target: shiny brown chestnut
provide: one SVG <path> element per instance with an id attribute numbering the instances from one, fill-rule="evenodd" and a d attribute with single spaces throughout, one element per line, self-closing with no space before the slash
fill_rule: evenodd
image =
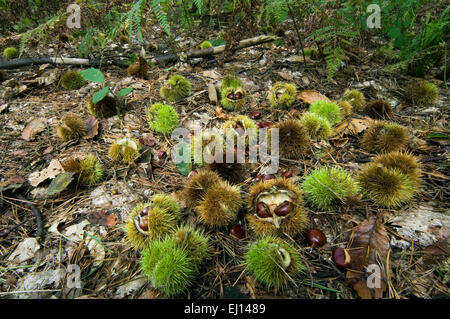
<path id="1" fill-rule="evenodd" d="M 282 203 L 277 206 L 274 210 L 274 213 L 278 216 L 285 216 L 289 214 L 294 208 L 294 204 L 292 202 L 288 201 L 283 201 Z"/>
<path id="2" fill-rule="evenodd" d="M 260 119 L 261 115 L 261 112 L 257 111 L 254 111 L 253 113 L 252 111 L 251 118 L 255 120 Z"/>
<path id="3" fill-rule="evenodd" d="M 270 174 L 265 174 L 261 177 L 263 178 L 261 179 L 265 181 L 274 179 L 274 175 Z"/>
<path id="4" fill-rule="evenodd" d="M 337 248 L 332 251 L 332 260 L 335 264 L 337 266 L 341 268 L 343 268 L 348 267 L 351 261 L 351 258 L 348 252 L 348 250 L 340 247 Z"/>
<path id="5" fill-rule="evenodd" d="M 245 238 L 245 233 L 243 229 L 240 224 L 237 224 L 233 226 L 232 227 L 230 230 L 230 234 L 234 237 L 238 239 L 241 239 Z"/>
<path id="6" fill-rule="evenodd" d="M 306 233 L 306 238 L 309 244 L 313 247 L 317 247 L 317 248 L 321 247 L 327 242 L 326 237 L 324 233 L 318 229 L 309 229 Z"/>
<path id="7" fill-rule="evenodd" d="M 237 100 L 242 99 L 243 96 L 241 92 L 236 92 L 238 93 L 235 93 L 234 99 Z"/>
<path id="8" fill-rule="evenodd" d="M 266 204 L 263 202 L 258 202 L 256 208 L 256 212 L 258 216 L 262 218 L 266 218 L 271 217 L 270 211 Z"/>
<path id="9" fill-rule="evenodd" d="M 282 175 L 283 178 L 289 178 L 293 176 L 291 175 L 293 175 L 291 171 L 285 171 Z"/>
<path id="10" fill-rule="evenodd" d="M 252 182 L 255 183 L 260 182 L 262 179 L 262 175 L 258 175 L 252 179 Z"/>

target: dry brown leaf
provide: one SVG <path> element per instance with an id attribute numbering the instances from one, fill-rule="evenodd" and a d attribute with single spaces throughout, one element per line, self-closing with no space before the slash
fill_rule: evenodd
<path id="1" fill-rule="evenodd" d="M 353 240 L 349 249 L 349 253 L 351 257 L 351 264 L 347 272 L 346 276 L 349 282 L 361 298 L 366 299 L 378 299 L 383 297 L 383 294 L 386 289 L 386 274 L 391 272 L 386 270 L 387 260 L 390 248 L 389 237 L 382 221 L 382 214 L 379 214 L 363 221 L 353 230 Z M 380 285 L 373 288 L 368 288 L 368 276 L 372 276 L 372 280 L 377 275 Z M 380 272 L 370 272 L 365 268 L 370 265 L 378 265 Z"/>
<path id="2" fill-rule="evenodd" d="M 108 210 L 104 209 L 99 211 L 95 211 L 88 215 L 88 218 L 89 222 L 98 224 L 109 227 L 115 226 L 118 222 L 118 215 L 113 213 L 108 213 Z"/>
<path id="3" fill-rule="evenodd" d="M 346 122 L 341 122 L 339 125 L 334 128 L 334 132 L 337 136 L 337 134 L 346 135 L 357 135 L 367 129 L 367 127 L 371 124 L 373 120 L 369 118 L 358 119 L 356 118 L 352 118 L 349 122 L 345 121 Z"/>
<path id="4" fill-rule="evenodd" d="M 22 138 L 27 141 L 31 141 L 34 137 L 36 135 L 45 130 L 46 126 L 46 119 L 44 118 L 36 118 L 31 121 L 27 124 L 22 132 Z"/>
<path id="5" fill-rule="evenodd" d="M 216 116 L 217 118 L 222 119 L 227 119 L 225 120 L 231 119 L 231 116 L 230 116 L 225 113 L 223 113 L 223 111 L 222 107 L 218 106 L 217 106 L 215 110 Z"/>
<path id="6" fill-rule="evenodd" d="M 34 172 L 30 174 L 28 179 L 30 184 L 31 185 L 35 187 L 39 185 L 40 183 L 49 178 L 52 179 L 54 178 L 61 173 L 65 171 L 58 160 L 53 159 L 50 163 L 48 167 L 41 171 Z"/>
<path id="7" fill-rule="evenodd" d="M 209 99 L 212 104 L 216 104 L 218 100 L 217 93 L 216 89 L 213 83 L 209 82 L 208 85 L 208 95 Z"/>
<path id="8" fill-rule="evenodd" d="M 280 72 L 282 71 L 278 72 L 278 75 L 282 78 L 287 81 L 291 81 L 292 80 L 292 76 L 289 73 L 285 72 Z"/>
<path id="9" fill-rule="evenodd" d="M 99 126 L 98 119 L 91 115 L 89 115 L 85 122 L 86 130 L 87 134 L 83 137 L 87 139 L 93 138 L 98 134 L 98 130 Z"/>
<path id="10" fill-rule="evenodd" d="M 314 102 L 322 100 L 329 101 L 330 101 L 330 99 L 324 95 L 321 94 L 321 93 L 311 90 L 302 90 L 304 91 L 300 91 L 297 96 L 297 100 L 301 100 L 306 103 L 310 104 Z"/>

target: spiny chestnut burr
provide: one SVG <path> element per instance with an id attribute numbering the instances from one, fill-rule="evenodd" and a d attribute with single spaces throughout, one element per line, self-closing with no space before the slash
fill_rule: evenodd
<path id="1" fill-rule="evenodd" d="M 234 237 L 238 239 L 241 239 L 245 238 L 245 233 L 241 225 L 237 224 L 230 228 L 230 234 Z"/>
<path id="2" fill-rule="evenodd" d="M 318 248 L 323 246 L 327 242 L 326 237 L 324 233 L 318 229 L 309 229 L 306 233 L 306 238 L 308 242 L 312 247 L 316 247 Z"/>
<path id="3" fill-rule="evenodd" d="M 260 236 L 267 235 L 272 235 L 276 236 L 285 233 L 293 237 L 304 230 L 308 223 L 308 218 L 306 213 L 303 208 L 303 203 L 300 189 L 288 179 L 282 178 L 277 178 L 263 181 L 253 184 L 249 191 L 248 201 L 249 210 L 251 214 L 247 215 L 250 227 L 256 235 Z"/>
<path id="4" fill-rule="evenodd" d="M 340 247 L 337 248 L 332 251 L 332 260 L 335 264 L 337 266 L 341 268 L 345 268 L 349 266 L 351 261 L 351 258 L 349 253 L 348 250 Z"/>

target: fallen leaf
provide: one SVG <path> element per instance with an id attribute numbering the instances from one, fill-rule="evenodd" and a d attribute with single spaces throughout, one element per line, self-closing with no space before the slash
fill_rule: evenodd
<path id="1" fill-rule="evenodd" d="M 31 141 L 34 137 L 35 136 L 40 133 L 46 129 L 46 119 L 44 118 L 36 118 L 31 121 L 27 124 L 22 132 L 22 138 L 27 141 Z"/>
<path id="2" fill-rule="evenodd" d="M 36 253 L 40 248 L 40 246 L 38 242 L 38 238 L 26 238 L 21 242 L 20 242 L 16 249 L 14 251 L 8 258 L 7 260 L 15 264 L 18 264 L 28 260 L 34 257 Z"/>
<path id="3" fill-rule="evenodd" d="M 7 181 L 3 182 L 0 183 L 0 192 L 3 192 L 9 189 L 16 189 L 21 187 L 24 182 L 25 184 L 25 180 L 22 176 L 18 175 L 13 175 L 15 176 L 11 176 Z"/>
<path id="4" fill-rule="evenodd" d="M 116 225 L 118 221 L 118 215 L 113 213 L 110 213 L 107 209 L 103 209 L 99 211 L 95 211 L 88 215 L 88 218 L 89 222 L 102 225 L 104 226 L 111 227 Z"/>
<path id="5" fill-rule="evenodd" d="M 353 287 L 360 297 L 364 299 L 379 299 L 383 297 L 383 293 L 386 289 L 386 274 L 390 272 L 385 268 L 389 263 L 387 259 L 390 250 L 389 237 L 382 221 L 382 213 L 367 219 L 360 223 L 353 231 L 353 239 L 348 251 L 351 257 L 351 263 L 346 275 L 348 281 Z M 375 285 L 369 288 L 368 282 Z M 370 272 L 368 267 L 374 267 Z M 380 271 L 373 271 L 377 269 Z"/>
<path id="6" fill-rule="evenodd" d="M 339 135 L 337 134 L 346 135 L 353 135 L 353 136 L 357 135 L 367 129 L 367 127 L 371 124 L 373 120 L 369 118 L 357 119 L 358 118 L 353 118 L 348 122 L 349 121 L 344 121 L 334 128 L 334 134 Z"/>
<path id="7" fill-rule="evenodd" d="M 322 100 L 329 101 L 330 101 L 329 98 L 324 95 L 321 94 L 321 93 L 311 90 L 302 90 L 304 91 L 300 91 L 297 95 L 297 100 L 301 100 L 306 103 L 310 104 L 314 102 Z"/>
<path id="8" fill-rule="evenodd" d="M 231 118 L 230 116 L 225 113 L 223 113 L 223 108 L 219 106 L 217 106 L 215 110 L 216 116 L 217 118 L 221 119 L 225 119 L 227 120 Z"/>
<path id="9" fill-rule="evenodd" d="M 73 180 L 73 176 L 75 175 L 75 172 L 66 172 L 59 174 L 55 179 L 54 178 L 46 191 L 48 195 L 54 195 L 59 193 L 65 190 L 70 184 Z"/>
<path id="10" fill-rule="evenodd" d="M 287 81 L 291 81 L 292 80 L 292 76 L 289 73 L 285 72 L 280 72 L 282 71 L 278 72 L 278 75 L 282 78 Z"/>
<path id="11" fill-rule="evenodd" d="M 86 135 L 83 137 L 87 139 L 94 138 L 98 133 L 99 124 L 98 119 L 91 115 L 89 115 L 85 122 L 86 130 Z"/>
<path id="12" fill-rule="evenodd" d="M 216 71 L 212 70 L 206 70 L 208 71 L 203 71 L 202 74 L 205 78 L 206 77 L 216 80 L 222 78 L 221 74 Z"/>
<path id="13" fill-rule="evenodd" d="M 62 230 L 62 235 L 66 238 L 72 241 L 78 242 L 82 240 L 84 235 L 84 228 L 90 223 L 86 220 L 83 220 L 83 221 L 77 224 L 67 227 L 63 232 Z"/>
<path id="14" fill-rule="evenodd" d="M 48 167 L 41 171 L 34 172 L 30 174 L 28 180 L 30 184 L 31 185 L 35 187 L 47 179 L 52 179 L 59 175 L 60 173 L 64 172 L 64 170 L 61 164 L 58 160 L 54 159 L 50 162 L 50 163 Z"/>
<path id="15" fill-rule="evenodd" d="M 218 100 L 217 93 L 215 86 L 213 83 L 209 82 L 208 85 L 208 95 L 209 99 L 212 104 L 216 104 Z"/>
<path id="16" fill-rule="evenodd" d="M 106 255 L 105 250 L 100 241 L 100 240 L 91 234 L 88 235 L 90 235 L 88 239 L 87 240 L 87 247 L 90 253 L 94 260 L 93 263 L 93 267 L 98 267 L 102 264 L 104 260 Z"/>

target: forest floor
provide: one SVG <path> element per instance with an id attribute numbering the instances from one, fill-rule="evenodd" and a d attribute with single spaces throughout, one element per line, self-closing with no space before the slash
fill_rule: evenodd
<path id="1" fill-rule="evenodd" d="M 230 236 L 228 228 L 212 229 L 202 226 L 211 238 L 214 251 L 213 258 L 206 263 L 195 284 L 184 298 L 357 298 L 365 295 L 364 289 L 353 286 L 348 272 L 335 266 L 330 258 L 333 248 L 350 246 L 356 227 L 365 221 L 377 228 L 377 235 L 387 240 L 390 247 L 387 259 L 381 262 L 386 273 L 381 294 L 387 298 L 449 298 L 449 253 L 450 216 L 449 212 L 448 127 L 449 93 L 443 82 L 429 74 L 426 78 L 440 88 L 439 102 L 430 107 L 412 105 L 406 101 L 404 87 L 414 78 L 399 72 L 385 72 L 387 61 L 378 55 L 375 45 L 355 46 L 347 65 L 340 68 L 332 81 L 327 81 L 326 63 L 321 59 L 307 59 L 306 66 L 296 48 L 294 31 L 284 34 L 284 45 L 262 44 L 237 51 L 230 61 L 221 64 L 215 59 L 203 59 L 163 66 L 152 65 L 145 79 L 128 76 L 125 68 L 110 66 L 101 68 L 109 85 L 117 91 L 128 86 L 135 90 L 127 97 L 122 119 L 117 116 L 98 120 L 99 130 L 94 138 L 62 143 L 54 131 L 63 114 L 71 112 L 87 118 L 86 100 L 100 88 L 101 84 L 91 83 L 69 92 L 58 85 L 60 75 L 72 67 L 60 65 L 41 65 L 8 70 L 8 78 L 0 87 L 0 181 L 2 189 L 0 201 L 0 298 L 166 298 L 152 287 L 139 269 L 140 255 L 128 244 L 124 231 L 124 225 L 133 206 L 155 193 L 179 194 L 187 180 L 171 160 L 170 151 L 177 141 L 151 132 L 144 112 L 151 104 L 161 101 L 159 90 L 164 81 L 174 73 L 182 74 L 191 82 L 194 94 L 174 105 L 180 116 L 180 125 L 192 130 L 197 119 L 203 127 L 221 127 L 227 116 L 242 114 L 249 116 L 256 110 L 262 113 L 260 122 L 276 123 L 284 119 L 299 118 L 309 106 L 299 97 L 290 110 L 274 110 L 267 102 L 267 91 L 277 80 L 296 83 L 298 91 L 311 90 L 338 101 L 347 88 L 359 88 L 368 100 L 383 99 L 389 101 L 395 110 L 391 120 L 408 127 L 412 137 L 407 147 L 423 164 L 423 182 L 420 193 L 409 203 L 397 209 L 382 209 L 366 199 L 335 212 L 321 212 L 305 204 L 312 228 L 320 228 L 326 235 L 328 243 L 320 249 L 311 248 L 302 234 L 291 241 L 306 260 L 307 268 L 302 280 L 282 291 L 267 290 L 246 272 L 242 257 L 246 247 L 254 238 L 246 225 L 247 208 L 240 209 L 237 222 L 246 230 L 246 237 L 240 240 Z M 293 182 L 300 183 L 305 173 L 318 166 L 337 165 L 354 174 L 375 155 L 362 150 L 358 142 L 372 119 L 362 114 L 354 114 L 335 130 L 332 139 L 311 144 L 311 154 L 298 161 L 280 159 L 279 177 L 285 171 L 293 172 Z M 68 157 L 81 156 L 94 152 L 106 167 L 103 181 L 91 187 L 72 187 L 54 197 L 46 196 L 46 188 L 61 169 L 58 163 Z M 219 85 L 222 76 L 233 72 L 243 80 L 249 96 L 248 104 L 238 112 L 216 111 L 219 104 L 209 101 L 208 85 Z M 147 149 L 153 156 L 151 162 L 145 157 L 130 165 L 117 163 L 108 156 L 108 148 L 115 139 L 125 135 L 146 141 L 154 140 L 155 144 Z M 76 57 L 74 46 L 50 40 L 45 46 L 27 49 L 25 56 L 56 55 Z M 69 265 L 79 265 L 81 273 L 82 288 L 68 288 Z M 16 196 L 20 193 L 37 207 L 43 220 L 44 237 L 38 240 L 36 219 L 27 202 Z M 191 36 L 202 34 L 202 39 L 181 36 L 178 45 L 187 52 L 207 37 L 201 32 L 192 32 Z M 240 184 L 244 197 L 261 167 L 258 163 L 249 168 L 245 181 Z M 137 45 L 116 45 L 107 47 L 106 55 L 140 51 Z M 184 207 L 184 219 L 197 225 L 195 213 Z M 163 44 L 155 35 L 144 34 L 144 38 L 154 46 Z M 158 158 L 159 151 L 166 151 L 167 157 Z M 211 31 L 210 38 L 218 37 Z M 163 54 L 162 50 L 150 54 Z"/>

